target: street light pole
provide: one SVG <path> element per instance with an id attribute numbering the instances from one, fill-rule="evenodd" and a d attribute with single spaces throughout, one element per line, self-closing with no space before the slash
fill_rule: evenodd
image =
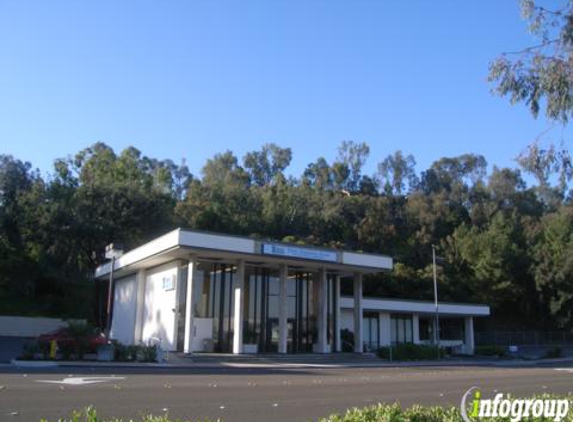
<path id="1" fill-rule="evenodd" d="M 107 301 L 106 314 L 106 320 L 105 335 L 106 343 L 109 342 L 110 337 L 111 323 L 112 303 L 113 299 L 114 287 L 114 273 L 115 257 L 116 256 L 112 255 L 111 260 L 110 266 L 111 266 L 109 278 L 108 289 Z"/>
<path id="2" fill-rule="evenodd" d="M 113 305 L 114 285 L 114 274 L 115 260 L 123 254 L 123 247 L 117 244 L 110 243 L 112 244 L 107 245 L 105 251 L 105 258 L 111 259 L 110 266 L 110 274 L 109 279 L 107 301 L 106 316 L 106 320 L 105 335 L 106 343 L 109 342 L 112 320 Z"/>
<path id="3" fill-rule="evenodd" d="M 435 338 L 435 342 L 437 346 L 437 354 L 438 360 L 440 357 L 440 339 L 439 314 L 438 295 L 437 282 L 436 259 L 435 245 L 432 245 L 433 270 L 434 295 L 435 313 L 435 332 L 434 336 Z"/>

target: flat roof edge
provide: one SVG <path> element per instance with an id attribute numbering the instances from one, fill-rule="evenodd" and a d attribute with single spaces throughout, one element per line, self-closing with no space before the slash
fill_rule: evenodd
<path id="1" fill-rule="evenodd" d="M 433 301 L 427 301 L 391 298 L 363 297 L 363 308 L 367 310 L 395 312 L 406 312 L 430 314 L 435 313 L 435 305 Z M 489 305 L 481 304 L 439 302 L 438 307 L 439 313 L 452 315 L 481 316 L 487 316 L 491 315 L 491 309 Z M 348 296 L 343 296 L 341 299 L 341 308 L 349 309 L 353 308 L 353 298 Z"/>
<path id="2" fill-rule="evenodd" d="M 305 245 L 301 245 L 264 239 L 256 239 L 244 236 L 238 236 L 219 233 L 177 228 L 142 245 L 125 253 L 115 261 L 114 270 L 118 270 L 137 262 L 151 257 L 170 249 L 181 247 L 206 249 L 225 252 L 251 255 L 256 256 L 282 257 L 290 259 L 296 258 L 310 262 L 321 262 L 360 268 L 365 268 L 379 272 L 393 270 L 393 259 L 385 255 L 366 253 Z M 108 262 L 97 267 L 95 271 L 95 277 L 100 278 L 110 273 L 111 262 Z M 270 245 L 276 245 L 276 247 L 264 248 Z"/>

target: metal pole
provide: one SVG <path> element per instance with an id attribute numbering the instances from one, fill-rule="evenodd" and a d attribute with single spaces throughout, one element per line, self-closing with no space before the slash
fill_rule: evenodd
<path id="1" fill-rule="evenodd" d="M 111 322 L 112 306 L 113 296 L 114 274 L 114 270 L 115 256 L 111 256 L 111 266 L 108 289 L 107 306 L 106 326 L 105 333 L 106 342 L 109 342 L 109 339 L 112 320 Z"/>
<path id="2" fill-rule="evenodd" d="M 433 270 L 434 295 L 435 309 L 435 321 L 436 325 L 435 330 L 435 337 L 437 348 L 437 354 L 438 360 L 440 357 L 440 340 L 439 311 L 438 298 L 437 279 L 436 264 L 436 260 L 435 245 L 432 245 Z"/>

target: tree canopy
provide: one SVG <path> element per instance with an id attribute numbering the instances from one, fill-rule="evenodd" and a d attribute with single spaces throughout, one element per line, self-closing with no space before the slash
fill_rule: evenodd
<path id="1" fill-rule="evenodd" d="M 50 176 L 42 177 L 30 164 L 9 156 L 0 156 L 0 301 L 3 313 L 17 312 L 16 303 L 40 313 L 90 315 L 95 303 L 92 278 L 94 268 L 104 261 L 103 252 L 106 243 L 121 242 L 129 249 L 178 226 L 340 248 L 348 248 L 391 255 L 397 263 L 392 273 L 366 278 L 365 294 L 426 299 L 432 298 L 431 245 L 435 244 L 445 260 L 438 270 L 441 300 L 491 303 L 495 321 L 508 327 L 543 326 L 573 327 L 572 309 L 573 293 L 573 209 L 569 177 L 550 177 L 563 171 L 563 157 L 570 157 L 565 149 L 541 152 L 532 148 L 517 161 L 518 168 L 488 168 L 485 157 L 471 153 L 439 159 L 418 173 L 414 156 L 396 150 L 379 160 L 377 174 L 364 175 L 364 164 L 370 157 L 367 143 L 342 142 L 334 163 L 318 157 L 297 177 L 285 173 L 292 158 L 291 150 L 269 143 L 245 155 L 242 160 L 227 150 L 207 160 L 200 175 L 191 175 L 186 165 L 147 157 L 133 147 L 118 152 L 99 142 L 69 157 L 56 160 Z M 533 183 L 528 186 L 521 173 L 534 174 Z"/>

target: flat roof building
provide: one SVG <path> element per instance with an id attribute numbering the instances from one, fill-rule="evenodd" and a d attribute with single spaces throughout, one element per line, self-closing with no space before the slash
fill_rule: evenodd
<path id="1" fill-rule="evenodd" d="M 114 278 L 111 337 L 125 344 L 147 343 L 153 339 L 161 339 L 164 348 L 171 351 L 195 352 L 256 353 L 325 353 L 351 350 L 358 353 L 393 343 L 406 342 L 422 343 L 431 342 L 434 325 L 431 318 L 434 312 L 433 303 L 399 300 L 363 298 L 362 291 L 363 275 L 392 270 L 392 258 L 382 255 L 300 245 L 181 229 L 177 229 L 126 253 L 114 261 Z M 489 307 L 481 305 L 440 304 L 440 332 L 452 336 L 450 340 L 441 335 L 441 344 L 464 353 L 473 354 L 473 317 L 489 315 Z M 96 268 L 95 278 L 100 280 L 110 278 L 111 262 Z M 354 294 L 352 298 L 340 296 L 340 285 L 352 281 Z M 352 341 L 347 340 L 351 332 Z"/>

